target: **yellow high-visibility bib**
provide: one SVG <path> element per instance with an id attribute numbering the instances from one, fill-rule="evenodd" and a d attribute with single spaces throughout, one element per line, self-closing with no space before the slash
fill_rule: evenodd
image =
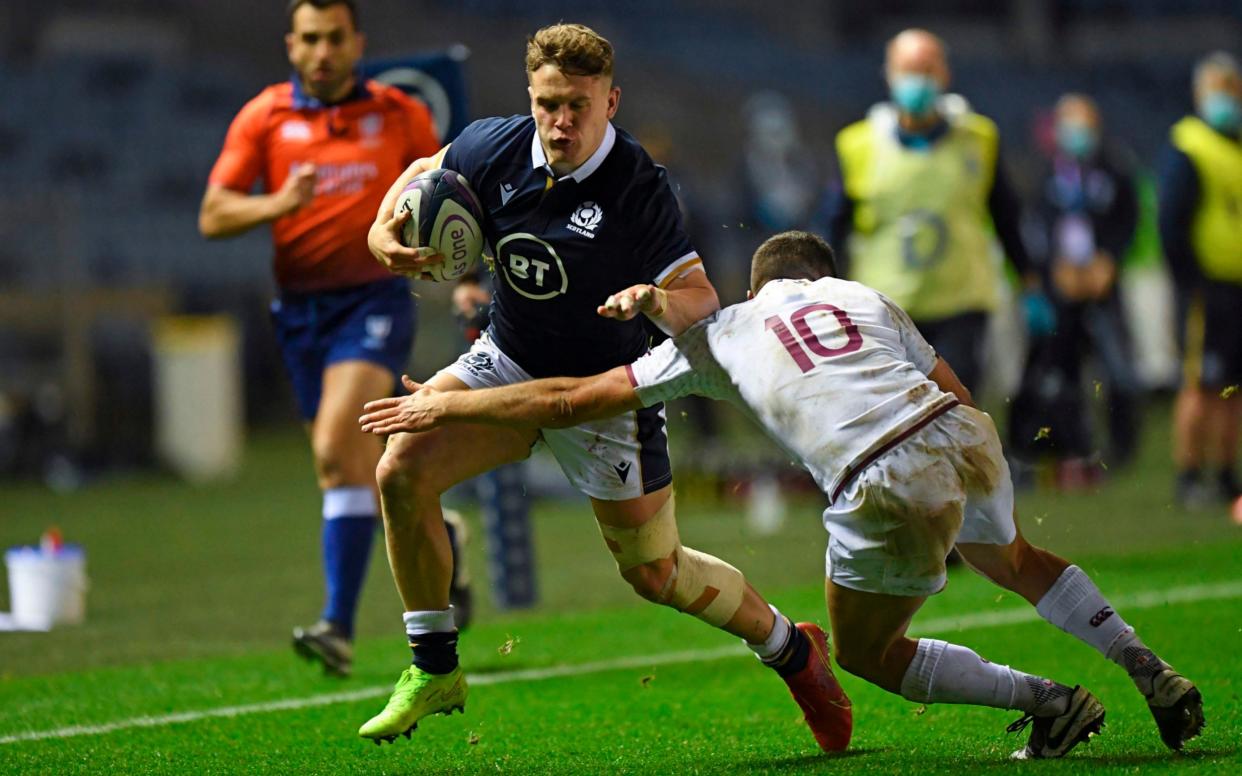
<path id="1" fill-rule="evenodd" d="M 994 252 L 994 238 L 987 204 L 996 171 L 998 134 L 993 121 L 965 109 L 948 115 L 949 129 L 926 150 L 903 147 L 896 136 L 896 113 L 888 106 L 876 106 L 865 119 L 843 129 L 835 139 L 846 193 L 855 202 L 854 221 L 850 242 L 851 278 L 882 291 L 917 320 L 935 320 L 970 311 L 990 311 L 996 307 L 999 269 Z"/>
<path id="2" fill-rule="evenodd" d="M 1198 175 L 1200 196 L 1192 222 L 1190 240 L 1202 272 L 1208 279 L 1242 284 L 1242 143 L 1227 138 L 1212 129 L 1198 117 L 1188 116 L 1176 123 L 1171 130 L 1171 143 L 1189 157 Z"/>

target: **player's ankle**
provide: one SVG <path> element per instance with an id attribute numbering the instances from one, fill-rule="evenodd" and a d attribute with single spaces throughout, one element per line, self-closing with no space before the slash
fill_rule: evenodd
<path id="1" fill-rule="evenodd" d="M 404 612 L 403 616 L 410 647 L 413 654 L 413 664 L 421 670 L 433 674 L 445 674 L 457 669 L 458 659 L 456 648 L 459 633 L 454 623 L 452 607 L 441 610 L 425 610 Z"/>
<path id="2" fill-rule="evenodd" d="M 799 629 L 790 625 L 789 630 L 789 636 L 783 648 L 775 654 L 769 657 L 761 659 L 764 664 L 772 668 L 783 678 L 787 678 L 801 671 L 805 668 L 810 657 L 811 647 L 810 639 Z"/>
<path id="3" fill-rule="evenodd" d="M 1073 696 L 1074 688 L 1047 680 L 1043 680 L 1042 690 L 1045 695 L 1037 696 L 1037 705 L 1028 712 L 1038 717 L 1057 717 L 1068 711 L 1070 702 Z"/>
<path id="4" fill-rule="evenodd" d="M 412 652 L 412 663 L 422 671 L 433 674 L 447 674 L 456 669 L 459 663 L 456 648 L 459 633 L 455 630 L 450 632 L 428 633 L 410 637 L 409 645 Z"/>

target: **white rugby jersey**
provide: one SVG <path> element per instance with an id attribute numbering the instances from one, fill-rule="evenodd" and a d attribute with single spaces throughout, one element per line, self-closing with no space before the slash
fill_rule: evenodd
<path id="1" fill-rule="evenodd" d="M 768 282 L 754 299 L 727 307 L 648 353 L 628 367 L 631 381 L 645 406 L 691 394 L 732 401 L 753 416 L 774 440 L 806 467 L 832 501 L 860 469 L 959 402 L 926 377 L 935 365 L 936 354 L 903 310 L 879 293 L 862 284 L 827 277 L 817 281 L 779 280 Z"/>

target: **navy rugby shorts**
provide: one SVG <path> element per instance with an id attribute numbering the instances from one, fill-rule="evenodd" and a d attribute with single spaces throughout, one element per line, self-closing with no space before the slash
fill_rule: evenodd
<path id="1" fill-rule="evenodd" d="M 283 293 L 271 303 L 271 316 L 286 369 L 290 376 L 301 417 L 308 421 L 315 417 L 321 396 L 323 372 L 331 364 L 349 360 L 362 360 L 382 365 L 397 378 L 406 369 L 415 332 L 415 304 L 406 278 L 395 277 L 358 286 L 305 293 Z"/>

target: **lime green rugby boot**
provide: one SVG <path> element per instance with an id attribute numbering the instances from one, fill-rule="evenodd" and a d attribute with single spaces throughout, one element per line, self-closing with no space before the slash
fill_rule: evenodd
<path id="1" fill-rule="evenodd" d="M 468 689 L 465 674 L 459 666 L 448 674 L 430 674 L 412 665 L 402 673 L 386 706 L 381 712 L 360 727 L 359 733 L 361 737 L 373 740 L 377 746 L 383 741 L 394 742 L 398 735 L 409 737 L 421 719 L 436 713 L 448 715 L 454 711 L 463 712 Z"/>

